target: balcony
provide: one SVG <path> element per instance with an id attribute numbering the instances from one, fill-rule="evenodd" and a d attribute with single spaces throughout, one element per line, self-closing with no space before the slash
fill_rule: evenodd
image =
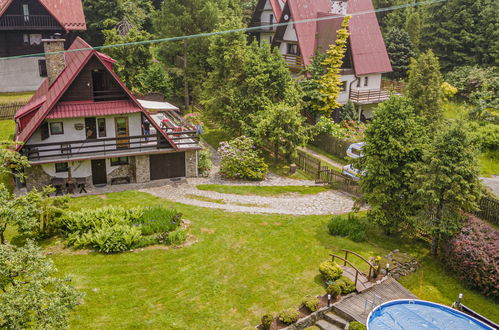
<path id="1" fill-rule="evenodd" d="M 293 72 L 299 72 L 304 70 L 303 60 L 301 56 L 297 55 L 288 54 L 284 54 L 282 55 L 288 66 L 288 68 Z"/>
<path id="2" fill-rule="evenodd" d="M 358 90 L 352 89 L 350 92 L 349 99 L 355 104 L 363 105 L 366 104 L 373 104 L 382 102 L 388 100 L 392 94 L 397 95 L 401 95 L 396 92 L 392 92 L 382 89 Z"/>
<path id="3" fill-rule="evenodd" d="M 0 17 L 0 30 L 31 30 L 35 29 L 40 30 L 59 30 L 62 28 L 59 24 L 52 16 L 48 15 L 31 15 L 27 16 L 23 15 L 4 15 Z"/>
<path id="4" fill-rule="evenodd" d="M 249 27 L 251 28 L 255 28 L 255 29 L 250 32 L 271 32 L 276 30 L 276 27 L 272 26 L 268 26 L 271 25 L 276 24 L 276 22 L 251 22 Z M 256 28 L 261 27 L 258 29 L 257 30 Z"/>

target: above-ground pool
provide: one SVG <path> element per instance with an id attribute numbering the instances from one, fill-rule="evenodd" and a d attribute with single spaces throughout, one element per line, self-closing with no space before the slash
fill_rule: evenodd
<path id="1" fill-rule="evenodd" d="M 483 329 L 494 329 L 472 317 L 454 309 L 446 306 L 435 303 L 419 300 L 394 300 L 381 305 L 374 309 L 369 315 L 367 322 L 367 326 L 368 330 L 380 330 L 393 329 L 397 330 L 436 329 L 468 330 Z"/>

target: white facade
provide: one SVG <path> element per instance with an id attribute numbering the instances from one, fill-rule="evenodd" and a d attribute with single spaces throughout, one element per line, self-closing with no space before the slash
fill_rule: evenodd
<path id="1" fill-rule="evenodd" d="M 81 160 L 79 161 L 69 161 L 67 166 L 71 167 L 72 175 L 74 177 L 88 177 L 92 176 L 91 160 Z M 55 165 L 53 162 L 48 164 L 41 164 L 42 168 L 45 173 L 52 177 L 61 178 L 68 178 L 68 172 L 56 172 Z M 111 158 L 105 159 L 106 163 L 106 171 L 107 175 L 111 174 L 114 170 L 118 169 L 121 165 L 111 166 Z"/>
<path id="2" fill-rule="evenodd" d="M 352 73 L 348 74 L 341 74 L 341 81 L 346 83 L 345 90 L 339 95 L 338 102 L 341 104 L 345 104 L 348 102 L 351 88 L 354 91 L 360 91 L 377 90 L 381 89 L 381 80 L 382 74 L 378 73 L 361 76 L 360 75 L 356 81 L 356 76 Z"/>
<path id="3" fill-rule="evenodd" d="M 261 25 L 265 26 L 279 23 L 277 18 L 274 13 L 269 0 L 267 0 L 265 4 L 262 12 L 260 18 Z M 260 44 L 261 46 L 265 42 L 271 45 L 276 28 L 275 26 L 271 28 L 266 28 L 265 31 L 261 31 L 259 36 Z M 280 3 L 283 1 L 279 1 L 282 9 L 283 4 Z"/>
<path id="4" fill-rule="evenodd" d="M 37 90 L 45 78 L 40 76 L 39 65 L 39 60 L 43 60 L 43 57 L 26 57 L 28 58 L 23 58 L 0 60 L 0 92 L 16 92 L 33 91 Z"/>

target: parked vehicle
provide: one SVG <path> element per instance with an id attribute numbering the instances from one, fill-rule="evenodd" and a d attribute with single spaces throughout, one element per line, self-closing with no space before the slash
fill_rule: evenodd
<path id="1" fill-rule="evenodd" d="M 362 150 L 363 146 L 367 143 L 363 142 L 357 142 L 359 143 L 354 143 L 350 145 L 346 152 L 348 157 L 355 159 L 363 157 Z"/>
<path id="2" fill-rule="evenodd" d="M 353 164 L 345 165 L 342 169 L 342 175 L 346 176 L 356 181 L 357 181 L 361 178 L 360 177 L 365 175 L 365 171 L 360 171 L 353 166 Z M 357 142 L 359 143 L 355 143 L 351 144 L 347 150 L 347 156 L 353 159 L 356 159 L 360 158 L 364 156 L 362 153 L 362 149 L 365 144 L 365 142 Z"/>

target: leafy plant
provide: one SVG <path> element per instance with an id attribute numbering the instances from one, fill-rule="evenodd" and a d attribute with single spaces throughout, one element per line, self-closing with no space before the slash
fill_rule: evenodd
<path id="1" fill-rule="evenodd" d="M 356 242 L 366 241 L 367 237 L 366 233 L 368 224 L 366 219 L 354 213 L 349 213 L 346 217 L 343 215 L 334 215 L 329 222 L 327 226 L 330 234 L 337 236 L 347 237 Z"/>
<path id="2" fill-rule="evenodd" d="M 340 295 L 341 295 L 342 291 L 339 285 L 335 283 L 331 283 L 333 284 L 328 285 L 326 289 L 326 291 L 330 296 L 331 294 L 331 298 L 334 299 Z"/>
<path id="3" fill-rule="evenodd" d="M 168 244 L 175 246 L 176 246 L 180 245 L 186 241 L 187 237 L 187 231 L 186 231 L 182 229 L 178 229 L 169 233 L 168 234 Z"/>
<path id="4" fill-rule="evenodd" d="M 319 267 L 319 270 L 322 275 L 324 280 L 327 281 L 334 281 L 340 278 L 343 273 L 343 268 L 342 270 L 341 266 L 334 262 L 330 261 L 326 261 L 322 263 L 321 263 Z"/>
<path id="5" fill-rule="evenodd" d="M 281 312 L 280 312 L 278 317 L 280 321 L 286 324 L 291 324 L 297 321 L 300 315 L 299 311 L 296 311 L 298 310 L 291 308 L 289 308 L 285 310 Z"/>
<path id="6" fill-rule="evenodd" d="M 211 157 L 211 153 L 208 149 L 204 149 L 198 152 L 198 171 L 200 175 L 207 175 L 211 169 L 212 165 Z"/>
<path id="7" fill-rule="evenodd" d="M 142 216 L 133 223 L 139 225 L 143 235 L 149 235 L 157 233 L 168 232 L 176 230 L 180 226 L 182 221 L 181 219 L 182 215 L 174 209 L 169 209 L 159 206 L 153 207 L 147 207 L 142 210 Z"/>
<path id="8" fill-rule="evenodd" d="M 261 323 L 264 330 L 269 330 L 273 322 L 275 317 L 274 314 L 270 313 L 266 313 L 268 314 L 263 315 L 261 319 Z"/>
<path id="9" fill-rule="evenodd" d="M 355 321 L 349 323 L 349 330 L 365 330 L 367 329 L 366 326 L 359 322 Z"/>
<path id="10" fill-rule="evenodd" d="M 76 238 L 73 244 L 76 248 L 81 248 L 90 247 L 104 253 L 113 253 L 126 251 L 130 249 L 142 240 L 140 228 L 135 227 L 131 227 L 127 225 L 120 224 L 116 224 L 111 226 L 105 225 L 96 229 L 97 230 L 87 232 Z"/>
<path id="11" fill-rule="evenodd" d="M 345 276 L 341 276 L 341 278 L 336 281 L 335 284 L 339 286 L 342 294 L 347 294 L 355 291 L 356 289 L 355 283 L 352 280 Z"/>
<path id="12" fill-rule="evenodd" d="M 252 139 L 245 136 L 241 136 L 229 142 L 222 142 L 218 151 L 221 157 L 220 166 L 220 173 L 226 177 L 236 179 L 259 180 L 263 180 L 268 170 L 268 167 L 264 160 L 254 148 L 254 143 Z"/>
<path id="13" fill-rule="evenodd" d="M 310 312 L 314 312 L 317 311 L 319 304 L 319 299 L 316 297 L 308 296 L 302 301 L 302 305 L 307 308 Z"/>

